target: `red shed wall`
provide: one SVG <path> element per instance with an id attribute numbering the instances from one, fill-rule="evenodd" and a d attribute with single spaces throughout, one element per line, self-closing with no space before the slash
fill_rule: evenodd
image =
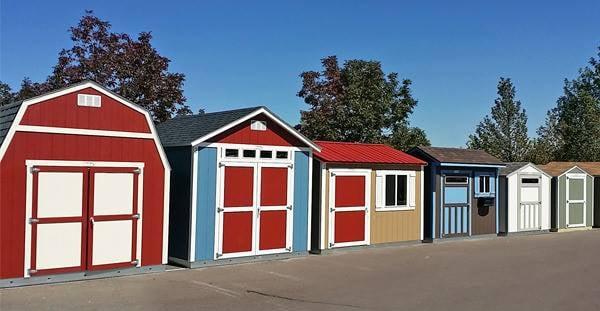
<path id="1" fill-rule="evenodd" d="M 0 199 L 0 278 L 8 278 L 23 277 L 24 260 L 26 192 L 26 160 L 105 161 L 132 162 L 144 162 L 142 241 L 142 265 L 161 265 L 162 257 L 164 186 L 164 167 L 154 141 L 150 139 L 118 138 L 74 135 L 17 132 L 0 164 L 0 180 L 3 180 Z"/>
<path id="2" fill-rule="evenodd" d="M 60 96 L 29 106 L 20 124 L 25 125 L 44 126 L 87 129 L 150 133 L 151 132 L 144 115 L 137 111 L 107 96 L 92 88 L 88 88 L 70 93 Z M 101 108 L 77 106 L 77 94 L 85 94 L 98 95 L 102 96 L 101 103 Z"/>
<path id="3" fill-rule="evenodd" d="M 208 140 L 211 142 L 238 144 L 267 145 L 276 146 L 290 146 L 303 147 L 307 145 L 286 130 L 274 121 L 274 120 L 263 114 L 257 116 L 236 126 L 229 130 L 214 137 Z M 267 121 L 267 131 L 257 131 L 249 129 L 252 120 Z"/>

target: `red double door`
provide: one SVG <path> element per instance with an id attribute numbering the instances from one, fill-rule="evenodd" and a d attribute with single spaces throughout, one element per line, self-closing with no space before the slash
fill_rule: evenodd
<path id="1" fill-rule="evenodd" d="M 219 242 L 216 258 L 225 258 L 287 252 L 291 252 L 292 212 L 292 197 L 291 193 L 292 181 L 292 166 L 285 164 L 230 163 L 222 165 L 220 172 L 221 180 L 220 195 L 220 203 L 217 211 L 218 215 Z"/>
<path id="2" fill-rule="evenodd" d="M 38 166 L 31 169 L 31 212 L 28 222 L 31 234 L 29 275 L 34 276 L 48 274 L 131 267 L 139 265 L 138 238 L 138 227 L 141 226 L 138 208 L 138 183 L 139 171 L 135 168 L 102 168 Z"/>

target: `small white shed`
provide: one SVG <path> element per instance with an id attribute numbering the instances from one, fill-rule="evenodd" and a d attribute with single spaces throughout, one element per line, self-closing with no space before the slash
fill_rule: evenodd
<path id="1" fill-rule="evenodd" d="M 550 176 L 532 163 L 522 162 L 513 162 L 511 163 L 506 163 L 506 167 L 501 169 L 499 182 L 500 228 L 500 234 L 529 231 L 544 231 L 550 229 L 551 221 L 551 176 Z"/>

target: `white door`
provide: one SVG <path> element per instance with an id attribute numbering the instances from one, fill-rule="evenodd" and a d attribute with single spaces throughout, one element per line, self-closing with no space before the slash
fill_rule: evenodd
<path id="1" fill-rule="evenodd" d="M 83 168 L 61 167 L 37 167 L 32 170 L 33 183 L 32 196 L 32 216 L 28 221 L 31 228 L 31 260 L 29 274 L 36 275 L 83 271 L 85 267 L 85 240 L 87 225 L 86 220 L 87 204 L 87 170 Z"/>
<path id="2" fill-rule="evenodd" d="M 89 252 L 88 259 L 88 269 L 93 270 L 136 266 L 140 265 L 138 246 L 141 242 L 137 240 L 140 235 L 137 228 L 141 229 L 140 215 L 138 209 L 138 172 L 131 168 L 92 168 L 90 172 L 90 204 L 89 208 L 90 218 L 90 226 L 88 248 Z"/>
<path id="3" fill-rule="evenodd" d="M 541 184 L 541 176 L 537 175 L 519 175 L 519 183 L 520 187 L 518 211 L 518 230 L 521 231 L 540 230 L 541 228 Z"/>
<path id="4" fill-rule="evenodd" d="M 366 170 L 331 170 L 329 189 L 329 248 L 362 245 L 368 245 L 370 240 L 370 226 L 369 222 L 370 196 L 370 171 Z"/>
<path id="5" fill-rule="evenodd" d="M 567 174 L 566 179 L 566 221 L 567 227 L 580 227 L 585 226 L 586 222 L 586 174 Z"/>

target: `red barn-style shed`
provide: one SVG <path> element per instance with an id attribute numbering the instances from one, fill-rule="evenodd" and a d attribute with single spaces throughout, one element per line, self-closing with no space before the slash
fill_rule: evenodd
<path id="1" fill-rule="evenodd" d="M 150 116 L 147 111 L 91 81 L 85 81 L 50 93 L 0 107 L 0 285 L 5 286 L 123 274 L 153 270 L 167 262 L 170 168 Z"/>

